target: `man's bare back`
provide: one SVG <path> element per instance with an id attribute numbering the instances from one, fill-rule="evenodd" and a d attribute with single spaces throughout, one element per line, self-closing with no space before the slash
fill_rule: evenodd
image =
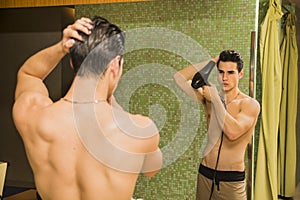
<path id="1" fill-rule="evenodd" d="M 19 120 L 27 120 L 27 127 L 19 127 L 20 132 L 25 144 L 27 154 L 34 173 L 37 189 L 42 194 L 44 199 L 70 199 L 74 200 L 79 199 L 124 199 L 128 200 L 132 196 L 138 173 L 125 173 L 111 168 L 100 162 L 93 157 L 82 144 L 76 129 L 73 118 L 72 104 L 64 101 L 60 101 L 41 109 L 37 109 L 36 112 L 32 112 L 24 118 Z M 107 137 L 117 145 L 120 146 L 130 152 L 138 152 L 143 153 L 147 144 L 131 138 L 119 131 L 113 135 L 107 132 Z M 106 117 L 111 113 L 103 112 L 101 115 Z M 101 107 L 110 107 L 106 105 L 97 105 L 101 111 Z M 27 107 L 23 103 L 21 107 Z M 18 110 L 18 104 L 14 108 Z M 126 164 L 126 159 L 122 161 Z M 18 116 L 15 115 L 17 120 L 18 122 Z"/>
<path id="2" fill-rule="evenodd" d="M 133 170 L 123 169 L 121 164 L 128 164 L 127 158 L 118 154 L 109 154 L 111 149 L 102 149 L 103 140 L 109 141 L 112 146 L 129 155 L 145 155 L 157 151 L 158 161 L 161 161 L 161 155 L 158 147 L 159 139 L 158 131 L 150 137 L 142 139 L 128 134 L 116 123 L 114 109 L 121 109 L 112 95 L 122 72 L 122 61 L 120 56 L 116 56 L 108 65 L 106 72 L 99 80 L 95 92 L 95 99 L 89 102 L 79 103 L 74 100 L 74 86 L 81 78 L 75 77 L 71 87 L 63 99 L 53 103 L 48 96 L 48 92 L 42 81 L 74 44 L 73 39 L 84 40 L 76 31 L 80 31 L 90 35 L 93 23 L 88 19 L 82 18 L 66 28 L 62 41 L 46 49 L 39 52 L 27 60 L 21 68 L 18 74 L 18 81 L 15 98 L 16 99 L 13 109 L 13 116 L 15 124 L 23 140 L 28 159 L 33 171 L 36 187 L 43 200 L 61 199 L 66 200 L 87 200 L 102 199 L 109 200 L 122 199 L 127 200 L 131 199 L 139 172 L 144 172 L 145 175 L 150 177 L 157 173 L 160 163 L 156 163 L 152 171 L 143 171 L 144 164 L 140 157 L 130 164 Z M 87 133 L 95 133 L 89 126 L 79 129 L 74 114 L 74 104 L 82 107 L 89 105 L 93 106 L 97 125 L 102 129 L 96 133 L 102 136 L 102 141 L 96 141 L 92 144 L 85 144 L 83 138 Z M 149 118 L 138 115 L 129 115 L 132 123 L 142 128 L 146 127 L 152 122 Z M 92 150 L 96 148 L 98 152 L 109 152 L 104 163 Z M 91 114 L 81 124 L 89 123 Z M 120 165 L 114 165 L 116 159 Z M 107 22 L 100 18 L 105 24 Z M 131 133 L 137 135 L 142 133 Z"/>

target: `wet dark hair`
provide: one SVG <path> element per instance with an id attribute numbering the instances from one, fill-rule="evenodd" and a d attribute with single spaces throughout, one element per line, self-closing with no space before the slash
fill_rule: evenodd
<path id="1" fill-rule="evenodd" d="M 104 18 L 99 16 L 95 16 L 92 20 L 93 24 L 93 28 L 90 35 L 86 35 L 84 32 L 78 31 L 82 37 L 84 41 L 75 40 L 75 44 L 73 46 L 70 50 L 70 54 L 73 67 L 75 74 L 79 76 L 83 76 L 92 75 L 97 76 L 105 72 L 110 61 L 114 58 L 119 55 L 122 57 L 124 51 L 125 35 L 117 25 L 111 23 Z"/>
<path id="2" fill-rule="evenodd" d="M 217 62 L 217 66 L 219 66 L 220 61 L 225 62 L 232 62 L 237 63 L 237 68 L 239 73 L 243 68 L 243 61 L 241 55 L 233 50 L 225 50 L 221 52 L 219 56 L 219 60 Z"/>

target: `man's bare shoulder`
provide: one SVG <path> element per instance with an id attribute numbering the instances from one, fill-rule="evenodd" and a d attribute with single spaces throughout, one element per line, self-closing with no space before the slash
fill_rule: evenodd
<path id="1" fill-rule="evenodd" d="M 16 99 L 13 106 L 13 119 L 17 128 L 22 130 L 25 127 L 32 126 L 35 121 L 36 123 L 36 119 L 39 119 L 43 109 L 47 107 L 53 103 L 50 98 L 35 92 L 25 92 Z"/>
<path id="2" fill-rule="evenodd" d="M 241 102 L 240 104 L 242 108 L 246 109 L 250 109 L 257 114 L 260 112 L 260 105 L 258 101 L 254 98 L 242 93 L 242 97 L 240 102 Z"/>
<path id="3" fill-rule="evenodd" d="M 49 97 L 37 92 L 23 92 L 16 100 L 15 98 L 14 107 L 15 109 L 19 109 L 23 108 L 24 110 L 38 108 L 46 107 L 53 103 L 51 99 Z"/>
<path id="4" fill-rule="evenodd" d="M 139 114 L 130 114 L 132 119 L 133 119 L 134 123 L 136 123 L 138 126 L 143 127 L 148 127 L 150 125 L 154 124 L 153 120 L 146 116 Z"/>
<path id="5" fill-rule="evenodd" d="M 130 114 L 131 116 L 131 118 L 134 124 L 138 127 L 139 133 L 136 133 L 137 138 L 141 141 L 140 142 L 144 144 L 147 150 L 145 151 L 151 152 L 156 150 L 159 142 L 159 132 L 153 120 L 152 121 L 149 117 L 138 114 Z"/>

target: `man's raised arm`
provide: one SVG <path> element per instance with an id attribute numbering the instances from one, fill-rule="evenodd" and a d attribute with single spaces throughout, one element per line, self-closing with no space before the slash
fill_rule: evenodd
<path id="1" fill-rule="evenodd" d="M 219 59 L 219 55 L 209 61 L 206 61 L 196 64 L 186 67 L 183 69 L 174 74 L 173 78 L 177 85 L 190 97 L 195 100 L 202 102 L 203 98 L 200 93 L 193 89 L 192 85 L 191 87 L 192 80 L 196 73 L 210 64 L 210 61 L 217 63 L 218 59 Z"/>
<path id="2" fill-rule="evenodd" d="M 63 57 L 67 54 L 74 43 L 74 39 L 82 40 L 82 37 L 78 34 L 77 30 L 84 32 L 85 34 L 89 34 L 92 27 L 92 23 L 90 19 L 86 18 L 81 18 L 73 24 L 68 26 L 63 32 L 63 37 L 61 41 L 47 48 L 40 51 L 29 58 L 22 66 L 18 72 L 17 83 L 15 94 L 15 101 L 23 94 L 39 94 L 43 95 L 48 96 L 48 92 L 43 82 L 43 81 L 47 76 L 54 68 Z"/>

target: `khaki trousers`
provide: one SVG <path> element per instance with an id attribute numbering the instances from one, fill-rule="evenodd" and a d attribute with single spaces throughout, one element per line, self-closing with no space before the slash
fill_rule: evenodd
<path id="1" fill-rule="evenodd" d="M 246 181 L 244 180 L 245 181 L 230 182 L 226 182 L 220 181 L 219 184 L 219 191 L 217 186 L 215 184 L 211 200 L 247 200 L 246 191 Z M 212 184 L 212 180 L 209 179 L 202 175 L 202 174 L 198 173 L 197 189 L 196 200 L 209 200 Z"/>

